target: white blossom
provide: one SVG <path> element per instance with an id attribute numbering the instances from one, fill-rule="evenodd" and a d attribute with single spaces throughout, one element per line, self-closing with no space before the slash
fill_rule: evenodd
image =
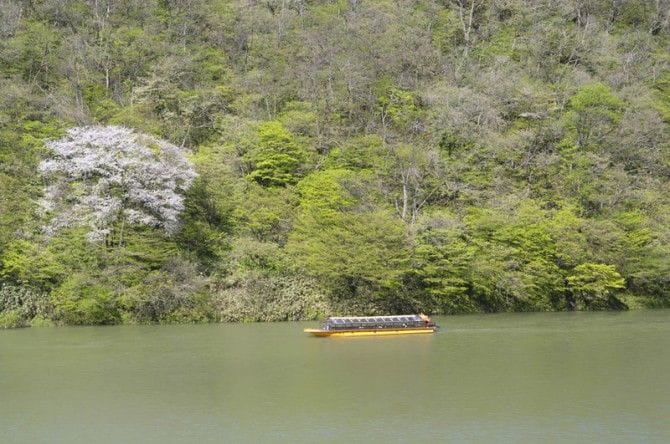
<path id="1" fill-rule="evenodd" d="M 64 138 L 45 143 L 54 155 L 40 164 L 40 171 L 48 181 L 40 206 L 51 218 L 49 224 L 43 228 L 46 234 L 53 234 L 64 228 L 74 226 L 86 226 L 90 228 L 88 237 L 91 242 L 104 239 L 113 224 L 121 219 L 129 223 L 159 227 L 171 234 L 179 228 L 179 213 L 184 209 L 183 192 L 187 190 L 196 176 L 194 169 L 180 148 L 168 142 L 121 127 L 113 126 L 90 126 L 70 129 Z"/>

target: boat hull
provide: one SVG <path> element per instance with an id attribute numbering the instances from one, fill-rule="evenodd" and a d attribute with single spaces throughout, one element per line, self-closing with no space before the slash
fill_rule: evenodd
<path id="1" fill-rule="evenodd" d="M 386 336 L 397 335 L 420 334 L 427 334 L 434 333 L 436 329 L 433 327 L 422 327 L 420 328 L 402 328 L 394 329 L 390 328 L 386 329 L 364 329 L 342 330 L 305 329 L 304 332 L 317 337 L 348 337 L 371 336 Z"/>

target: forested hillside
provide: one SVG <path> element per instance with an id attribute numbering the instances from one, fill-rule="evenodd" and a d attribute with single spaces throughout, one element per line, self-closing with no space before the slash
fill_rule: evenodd
<path id="1" fill-rule="evenodd" d="M 310 319 L 337 313 L 357 314 L 411 312 L 444 313 L 656 307 L 670 305 L 670 3 L 666 0 L 328 0 L 0 0 L 0 325 L 78 324 Z"/>

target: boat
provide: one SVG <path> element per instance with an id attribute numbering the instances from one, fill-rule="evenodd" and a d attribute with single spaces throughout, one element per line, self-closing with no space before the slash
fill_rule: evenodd
<path id="1" fill-rule="evenodd" d="M 413 314 L 409 315 L 381 316 L 355 317 L 328 317 L 321 323 L 320 328 L 316 329 L 308 328 L 303 331 L 317 337 L 332 337 L 371 336 L 404 335 L 409 334 L 425 334 L 434 333 L 439 327 L 427 316 L 423 314 Z"/>

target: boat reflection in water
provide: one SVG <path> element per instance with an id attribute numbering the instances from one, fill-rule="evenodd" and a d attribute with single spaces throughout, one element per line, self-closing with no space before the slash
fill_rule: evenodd
<path id="1" fill-rule="evenodd" d="M 410 315 L 384 316 L 354 317 L 329 317 L 321 323 L 320 328 L 316 329 L 306 329 L 303 331 L 314 336 L 322 337 L 339 336 L 337 337 L 358 336 L 379 336 L 390 335 L 423 334 L 434 333 L 439 327 L 431 321 L 429 317 L 423 314 L 414 314 Z"/>

